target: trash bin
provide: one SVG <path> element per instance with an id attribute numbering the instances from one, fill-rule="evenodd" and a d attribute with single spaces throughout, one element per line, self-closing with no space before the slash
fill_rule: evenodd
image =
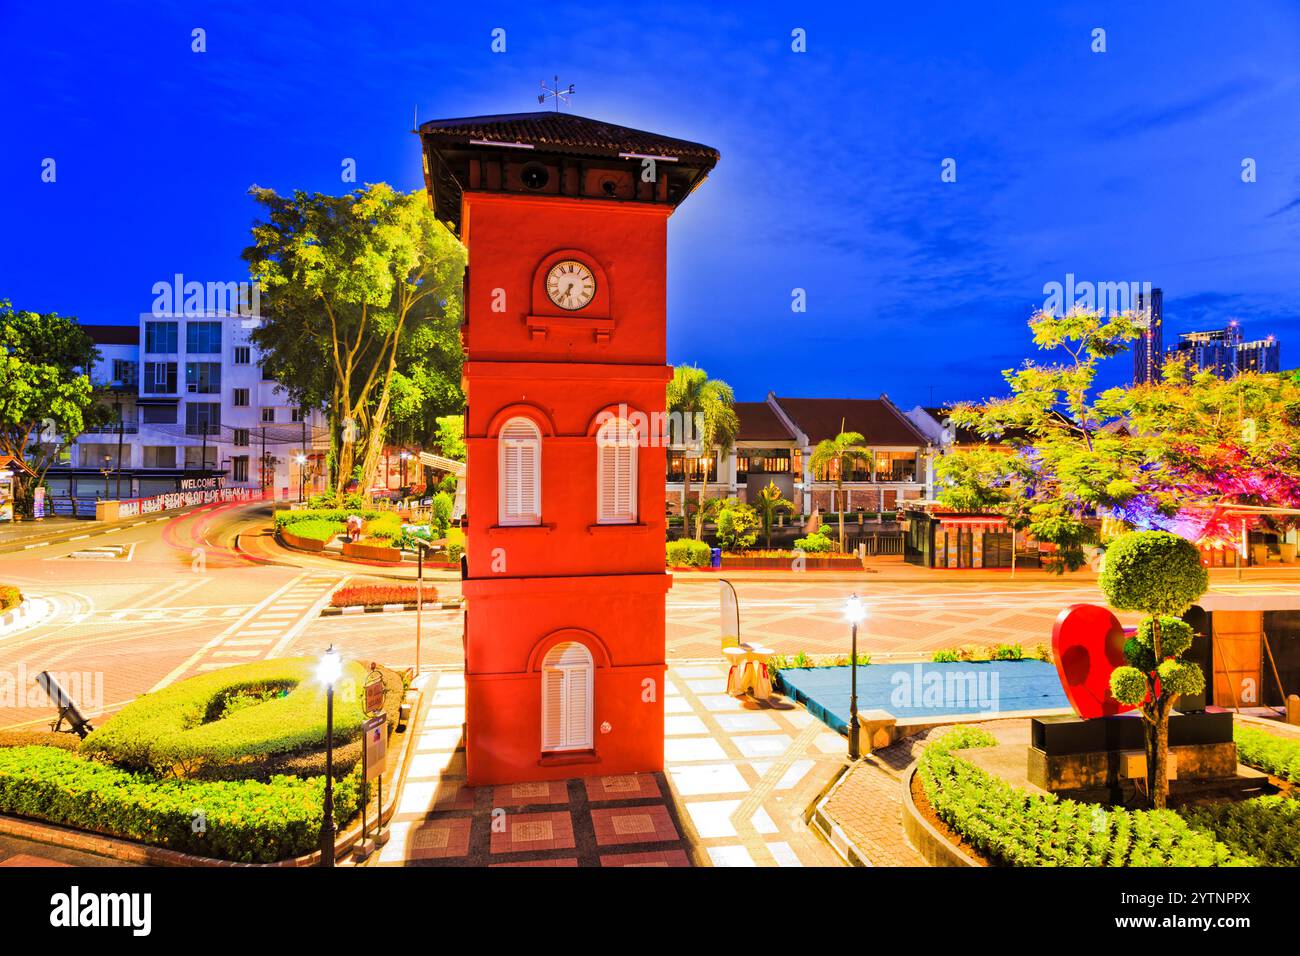
<path id="1" fill-rule="evenodd" d="M 722 548 L 711 548 L 711 567 L 720 569 L 722 561 Z"/>

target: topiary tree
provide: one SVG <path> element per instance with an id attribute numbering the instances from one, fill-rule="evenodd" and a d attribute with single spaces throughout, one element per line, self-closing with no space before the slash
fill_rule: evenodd
<path id="1" fill-rule="evenodd" d="M 1205 677 L 1197 665 L 1178 659 L 1192 645 L 1192 628 L 1179 618 L 1208 588 L 1208 576 L 1195 546 L 1185 539 L 1168 532 L 1138 531 L 1119 536 L 1107 551 L 1099 586 L 1115 609 L 1140 611 L 1149 615 L 1140 624 L 1135 636 L 1124 644 L 1125 665 L 1115 669 L 1110 678 L 1110 692 L 1120 702 L 1138 706 L 1146 725 L 1147 780 L 1150 803 L 1157 809 L 1165 808 L 1167 800 L 1168 718 L 1179 695 L 1200 693 L 1205 687 Z"/>

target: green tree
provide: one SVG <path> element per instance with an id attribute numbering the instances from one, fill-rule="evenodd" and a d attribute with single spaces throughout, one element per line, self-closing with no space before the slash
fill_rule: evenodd
<path id="1" fill-rule="evenodd" d="M 1094 385 L 1100 362 L 1124 352 L 1141 331 L 1140 318 L 1131 312 L 1112 315 L 1075 309 L 1061 317 L 1042 310 L 1028 322 L 1038 348 L 1063 354 L 1064 360 L 1049 364 L 1026 361 L 1021 368 L 1003 371 L 1012 394 L 979 405 L 961 404 L 949 411 L 952 424 L 969 428 L 988 440 L 1008 436 L 1021 462 L 1015 467 L 1023 494 L 1012 494 L 1016 513 L 1022 516 L 1034 537 L 1057 545 L 1060 561 L 1052 566 L 1054 571 L 1076 570 L 1086 562 L 1084 546 L 1096 539 L 1091 523 L 1100 508 L 1120 507 L 1136 495 L 1151 463 L 1148 446 L 1133 441 L 1131 433 L 1105 427 L 1110 416 L 1095 406 Z M 979 500 L 1000 478 L 982 471 L 992 461 L 985 448 L 952 452 L 940 467 L 950 481 L 939 496 L 946 503 Z"/>
<path id="2" fill-rule="evenodd" d="M 685 522 L 685 503 L 690 497 L 689 451 L 698 449 L 704 469 L 695 518 L 696 524 L 695 538 L 702 541 L 709 468 L 719 448 L 730 448 L 740 425 L 734 411 L 734 393 L 730 386 L 720 380 L 709 378 L 706 372 L 698 367 L 684 364 L 675 367 L 673 377 L 667 387 L 667 408 L 670 414 L 670 440 L 674 447 L 683 449 L 688 458 L 684 465 L 683 517 Z"/>
<path id="3" fill-rule="evenodd" d="M 459 295 L 465 260 L 465 249 L 433 215 L 424 192 L 402 193 L 385 184 L 373 184 L 339 197 L 298 192 L 287 198 L 255 185 L 250 191 L 266 212 L 252 228 L 254 244 L 243 251 L 253 278 L 261 284 L 263 321 L 252 337 L 264 356 L 264 370 L 286 387 L 294 401 L 306 407 L 326 406 L 329 414 L 336 485 L 340 491 L 357 470 L 363 492 L 368 489 L 386 438 L 394 398 L 403 399 L 403 413 L 411 417 L 415 409 L 433 407 L 445 412 L 459 406 L 460 345 L 457 332 L 461 310 Z"/>
<path id="4" fill-rule="evenodd" d="M 25 463 L 35 477 L 16 469 L 15 480 L 19 509 L 30 511 L 30 491 L 41 484 L 50 465 L 57 459 L 60 449 L 72 443 L 88 427 L 108 420 L 108 410 L 97 404 L 88 372 L 99 355 L 91 339 L 75 319 L 56 314 L 13 310 L 8 300 L 0 300 L 0 452 Z"/>
<path id="5" fill-rule="evenodd" d="M 726 501 L 717 515 L 717 538 L 720 547 L 730 552 L 743 551 L 752 547 L 756 539 L 760 522 L 758 514 L 752 506 L 742 503 L 733 498 Z"/>
<path id="6" fill-rule="evenodd" d="M 445 457 L 461 461 L 466 460 L 467 452 L 464 436 L 464 417 L 460 414 L 439 416 L 436 421 L 436 442 L 441 454 Z"/>
<path id="7" fill-rule="evenodd" d="M 1154 808 L 1164 809 L 1168 799 L 1168 716 L 1180 694 L 1199 694 L 1205 688 L 1205 678 L 1198 665 L 1178 659 L 1192 643 L 1192 628 L 1179 618 L 1208 588 L 1208 576 L 1195 545 L 1174 534 L 1157 531 L 1135 531 L 1119 536 L 1107 550 L 1099 585 L 1113 608 L 1140 611 L 1148 615 L 1141 623 L 1137 635 L 1124 644 L 1125 665 L 1115 669 L 1110 678 L 1111 694 L 1120 702 L 1139 706 L 1145 723 L 1148 795 Z"/>
<path id="8" fill-rule="evenodd" d="M 810 457 L 810 465 L 815 475 L 827 475 L 833 472 L 836 485 L 836 499 L 838 516 L 839 551 L 844 551 L 845 544 L 844 521 L 843 476 L 850 467 L 857 464 L 870 462 L 870 451 L 864 447 L 865 437 L 856 431 L 845 431 L 842 420 L 841 432 L 834 438 L 820 441 Z"/>
<path id="9" fill-rule="evenodd" d="M 756 511 L 759 516 L 765 540 L 766 547 L 771 548 L 771 534 L 778 514 L 782 512 L 793 512 L 794 507 L 793 503 L 783 498 L 779 489 L 773 480 L 769 480 L 768 485 L 762 489 L 753 504 Z"/>

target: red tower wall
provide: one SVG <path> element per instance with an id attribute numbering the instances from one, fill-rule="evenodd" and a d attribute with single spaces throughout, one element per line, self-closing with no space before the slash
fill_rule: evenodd
<path id="1" fill-rule="evenodd" d="M 671 580 L 663 569 L 665 449 L 657 439 L 670 371 L 665 363 L 665 244 L 669 206 L 466 192 L 462 212 L 462 236 L 469 250 L 465 373 L 467 464 L 466 694 L 468 778 L 472 785 L 663 769 L 664 599 Z M 593 750 L 543 755 L 541 748 L 541 661 L 551 647 L 567 640 L 585 644 L 593 659 Z M 637 454 L 638 525 L 597 525 L 597 423 L 600 412 L 623 408 L 656 423 Z M 530 416 L 541 432 L 541 526 L 498 527 L 498 430 L 515 413 Z M 564 312 L 546 299 L 542 277 L 552 260 L 570 256 L 588 261 L 597 277 L 597 297 L 580 312 Z"/>

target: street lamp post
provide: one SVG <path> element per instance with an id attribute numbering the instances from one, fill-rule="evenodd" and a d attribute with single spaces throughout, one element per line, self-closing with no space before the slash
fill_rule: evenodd
<path id="1" fill-rule="evenodd" d="M 857 595 L 853 593 L 845 604 L 844 617 L 851 625 L 851 657 L 850 661 L 851 681 L 849 736 L 849 758 L 856 761 L 860 756 L 860 726 L 858 714 L 857 681 L 857 639 L 858 625 L 866 616 L 866 611 Z"/>
<path id="2" fill-rule="evenodd" d="M 407 486 L 407 482 L 406 478 L 407 472 L 407 461 L 410 456 L 409 452 L 402 450 L 399 456 L 401 464 L 401 485 L 404 490 Z"/>
<path id="3" fill-rule="evenodd" d="M 300 474 L 300 486 L 299 503 L 304 502 L 305 484 L 305 466 L 307 461 L 307 457 L 304 453 L 300 453 L 295 456 L 295 461 L 299 468 Z"/>
<path id="4" fill-rule="evenodd" d="M 321 867 L 334 867 L 335 831 L 333 816 L 333 785 L 332 781 L 333 733 L 333 705 L 334 685 L 340 677 L 342 669 L 341 658 L 331 644 L 318 664 L 317 677 L 325 685 L 327 701 L 325 790 L 320 841 Z"/>

